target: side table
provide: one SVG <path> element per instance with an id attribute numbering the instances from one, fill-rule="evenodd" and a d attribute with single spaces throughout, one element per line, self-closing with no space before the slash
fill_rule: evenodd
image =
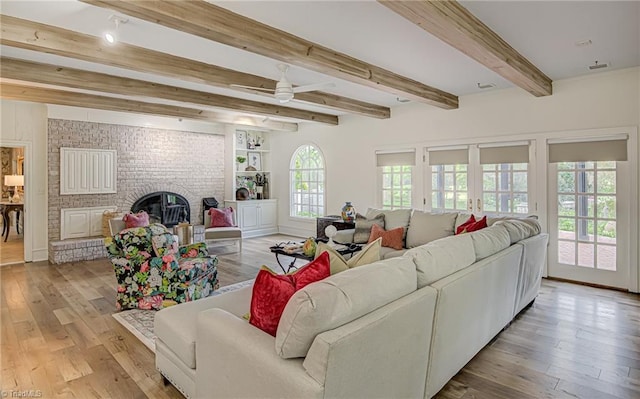
<path id="1" fill-rule="evenodd" d="M 328 215 L 326 216 L 316 218 L 317 224 L 317 230 L 316 234 L 317 238 L 324 239 L 328 239 L 325 234 L 325 228 L 330 225 L 334 226 L 339 230 L 351 229 L 355 228 L 355 222 L 344 222 L 340 216 L 336 215 Z"/>

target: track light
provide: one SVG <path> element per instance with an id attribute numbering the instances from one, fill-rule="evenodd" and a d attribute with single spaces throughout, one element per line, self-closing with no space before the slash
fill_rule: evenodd
<path id="1" fill-rule="evenodd" d="M 112 45 L 118 42 L 118 36 L 117 34 L 119 25 L 127 23 L 129 19 L 113 15 L 111 15 L 108 19 L 114 23 L 115 27 L 113 30 L 109 30 L 104 32 L 103 37 L 107 43 L 107 44 Z"/>

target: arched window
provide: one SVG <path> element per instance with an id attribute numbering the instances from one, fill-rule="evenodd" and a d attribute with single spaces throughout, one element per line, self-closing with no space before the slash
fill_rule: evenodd
<path id="1" fill-rule="evenodd" d="M 290 166 L 290 216 L 306 218 L 314 218 L 324 215 L 325 203 L 325 180 L 324 159 L 319 149 L 312 145 L 303 145 L 296 150 L 291 159 Z"/>

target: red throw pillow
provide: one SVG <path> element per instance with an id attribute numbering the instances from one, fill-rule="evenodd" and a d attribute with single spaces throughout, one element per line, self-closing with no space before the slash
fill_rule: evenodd
<path id="1" fill-rule="evenodd" d="M 391 230 L 385 231 L 383 228 L 376 224 L 374 224 L 371 229 L 371 233 L 369 238 L 368 243 L 370 243 L 374 241 L 378 238 L 382 237 L 382 247 L 389 247 L 394 249 L 399 250 L 403 249 L 403 243 L 404 227 L 399 227 Z"/>
<path id="2" fill-rule="evenodd" d="M 129 213 L 124 215 L 123 220 L 125 223 L 125 227 L 127 228 L 140 227 L 144 227 L 149 226 L 149 216 L 147 212 L 143 211 L 139 211 L 137 214 Z"/>
<path id="3" fill-rule="evenodd" d="M 476 222 L 475 216 L 472 214 L 469 219 L 459 226 L 458 227 L 456 230 L 456 235 L 467 232 L 468 231 L 467 229 L 468 227 Z"/>
<path id="4" fill-rule="evenodd" d="M 488 226 L 487 222 L 487 218 L 485 215 L 483 218 L 467 227 L 466 230 L 468 232 L 476 231 L 487 227 Z"/>
<path id="5" fill-rule="evenodd" d="M 275 273 L 265 266 L 261 268 L 255 280 L 250 307 L 250 324 L 275 337 L 279 321 L 286 305 L 295 292 L 309 284 L 324 279 L 330 275 L 330 260 L 328 252 L 324 252 L 318 258 L 294 272 L 289 274 L 281 275 Z"/>
<path id="6" fill-rule="evenodd" d="M 210 227 L 234 227 L 233 214 L 233 208 L 229 207 L 230 208 L 224 208 L 220 209 L 212 208 L 209 209 L 209 213 L 211 221 Z"/>

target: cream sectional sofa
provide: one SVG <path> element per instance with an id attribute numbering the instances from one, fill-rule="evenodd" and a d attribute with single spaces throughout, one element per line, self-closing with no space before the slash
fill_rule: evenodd
<path id="1" fill-rule="evenodd" d="M 454 235 L 457 227 L 468 220 L 471 214 L 466 212 L 431 212 L 409 209 L 384 210 L 369 208 L 364 216 L 368 219 L 372 219 L 383 213 L 384 217 L 384 226 L 386 230 L 404 227 L 403 249 L 399 250 L 383 247 L 380 256 L 384 259 L 401 256 L 409 249 L 417 247 L 442 238 Z M 333 240 L 342 243 L 354 243 L 355 229 L 339 230 Z M 513 219 L 513 217 L 495 217 L 487 216 L 488 227 L 499 221 Z"/>
<path id="2" fill-rule="evenodd" d="M 537 295 L 546 254 L 547 234 L 540 234 L 539 224 L 532 221 L 508 220 L 477 232 L 443 238 L 408 250 L 401 256 L 354 268 L 309 285 L 297 292 L 288 303 L 274 337 L 250 325 L 242 316 L 249 311 L 252 286 L 158 311 L 155 320 L 157 368 L 188 397 L 206 398 L 247 397 L 299 398 L 360 397 L 431 398 L 479 351 L 497 334 Z"/>

